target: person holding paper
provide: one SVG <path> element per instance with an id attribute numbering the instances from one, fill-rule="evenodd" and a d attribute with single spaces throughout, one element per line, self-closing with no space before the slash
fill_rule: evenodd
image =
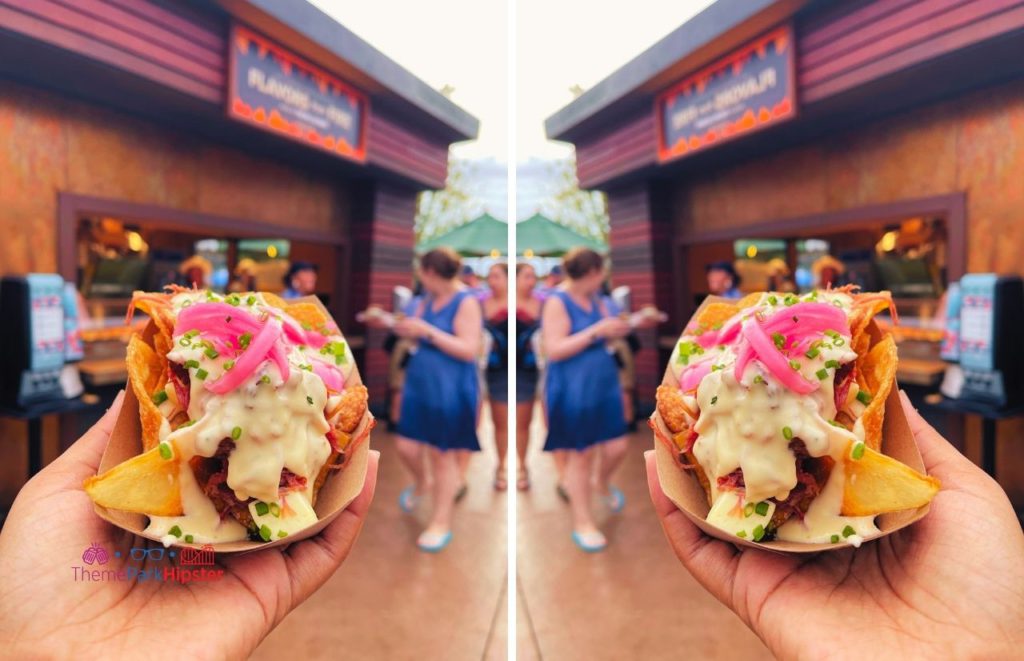
<path id="1" fill-rule="evenodd" d="M 452 517 L 456 496 L 462 480 L 456 455 L 461 451 L 476 451 L 480 449 L 476 431 L 480 387 L 476 361 L 482 347 L 483 317 L 480 303 L 458 279 L 461 263 L 459 256 L 450 248 L 437 248 L 420 257 L 418 273 L 425 295 L 414 315 L 395 321 L 393 331 L 401 337 L 416 340 L 418 344 L 407 365 L 395 448 L 413 477 L 413 484 L 401 492 L 399 503 L 404 511 L 411 512 L 425 489 L 426 479 L 421 451 L 425 445 L 429 449 L 433 475 L 433 512 L 430 522 L 416 542 L 420 549 L 429 552 L 441 551 L 452 539 Z"/>

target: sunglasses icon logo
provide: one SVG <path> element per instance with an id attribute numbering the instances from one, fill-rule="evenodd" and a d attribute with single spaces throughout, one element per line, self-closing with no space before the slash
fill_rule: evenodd
<path id="1" fill-rule="evenodd" d="M 137 561 L 142 561 L 148 558 L 158 562 L 164 559 L 165 549 L 157 547 L 153 548 L 145 548 L 133 547 L 130 552 L 130 559 Z"/>

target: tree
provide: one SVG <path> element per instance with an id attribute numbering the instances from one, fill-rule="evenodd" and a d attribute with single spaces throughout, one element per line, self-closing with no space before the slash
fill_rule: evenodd
<path id="1" fill-rule="evenodd" d="M 580 189 L 576 171 L 576 164 L 574 158 L 570 158 L 551 162 L 551 175 L 555 180 L 555 193 L 539 202 L 539 212 L 551 219 L 585 236 L 607 242 L 610 225 L 606 196 L 601 191 Z"/>
<path id="2" fill-rule="evenodd" d="M 476 218 L 483 213 L 484 206 L 481 200 L 471 192 L 472 162 L 467 160 L 454 160 L 450 160 L 445 189 L 425 191 L 419 194 L 417 201 L 417 211 L 414 223 L 414 229 L 417 243 L 432 239 Z"/>

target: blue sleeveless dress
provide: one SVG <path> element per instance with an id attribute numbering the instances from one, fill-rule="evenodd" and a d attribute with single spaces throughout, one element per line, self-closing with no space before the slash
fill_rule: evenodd
<path id="1" fill-rule="evenodd" d="M 459 360 L 443 352 L 429 342 L 421 340 L 415 353 L 411 354 L 406 370 L 399 423 L 396 431 L 401 436 L 432 445 L 442 450 L 462 449 L 480 451 L 476 430 L 476 423 L 479 394 L 479 379 L 475 362 Z M 423 307 L 422 319 L 442 331 L 453 334 L 454 317 L 463 300 L 472 294 L 467 291 L 460 291 L 443 307 L 435 313 L 433 297 L 426 297 Z"/>
<path id="2" fill-rule="evenodd" d="M 604 341 L 596 341 L 583 351 L 569 358 L 548 363 L 545 385 L 545 397 L 548 415 L 548 432 L 544 450 L 583 450 L 595 444 L 623 436 L 627 431 L 617 366 L 613 356 L 608 353 Z M 591 310 L 587 312 L 574 302 L 566 292 L 556 289 L 550 296 L 559 298 L 563 302 L 571 321 L 570 334 L 575 334 L 597 323 L 603 316 L 596 297 L 591 299 Z"/>

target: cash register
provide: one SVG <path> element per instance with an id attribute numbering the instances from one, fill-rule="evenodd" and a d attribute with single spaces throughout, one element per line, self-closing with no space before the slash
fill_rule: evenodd
<path id="1" fill-rule="evenodd" d="M 66 334 L 69 330 L 65 325 L 65 281 L 58 274 L 30 274 L 22 277 L 4 277 L 0 283 L 0 344 L 3 358 L 0 362 L 0 404 L 24 408 L 42 402 L 64 399 L 65 394 L 61 384 L 61 373 L 65 364 Z"/>
<path id="2" fill-rule="evenodd" d="M 990 273 L 964 275 L 960 282 L 959 360 L 964 381 L 958 398 L 982 403 L 999 408 L 1013 407 L 1024 403 L 1024 282 L 1019 276 L 1003 276 Z"/>

